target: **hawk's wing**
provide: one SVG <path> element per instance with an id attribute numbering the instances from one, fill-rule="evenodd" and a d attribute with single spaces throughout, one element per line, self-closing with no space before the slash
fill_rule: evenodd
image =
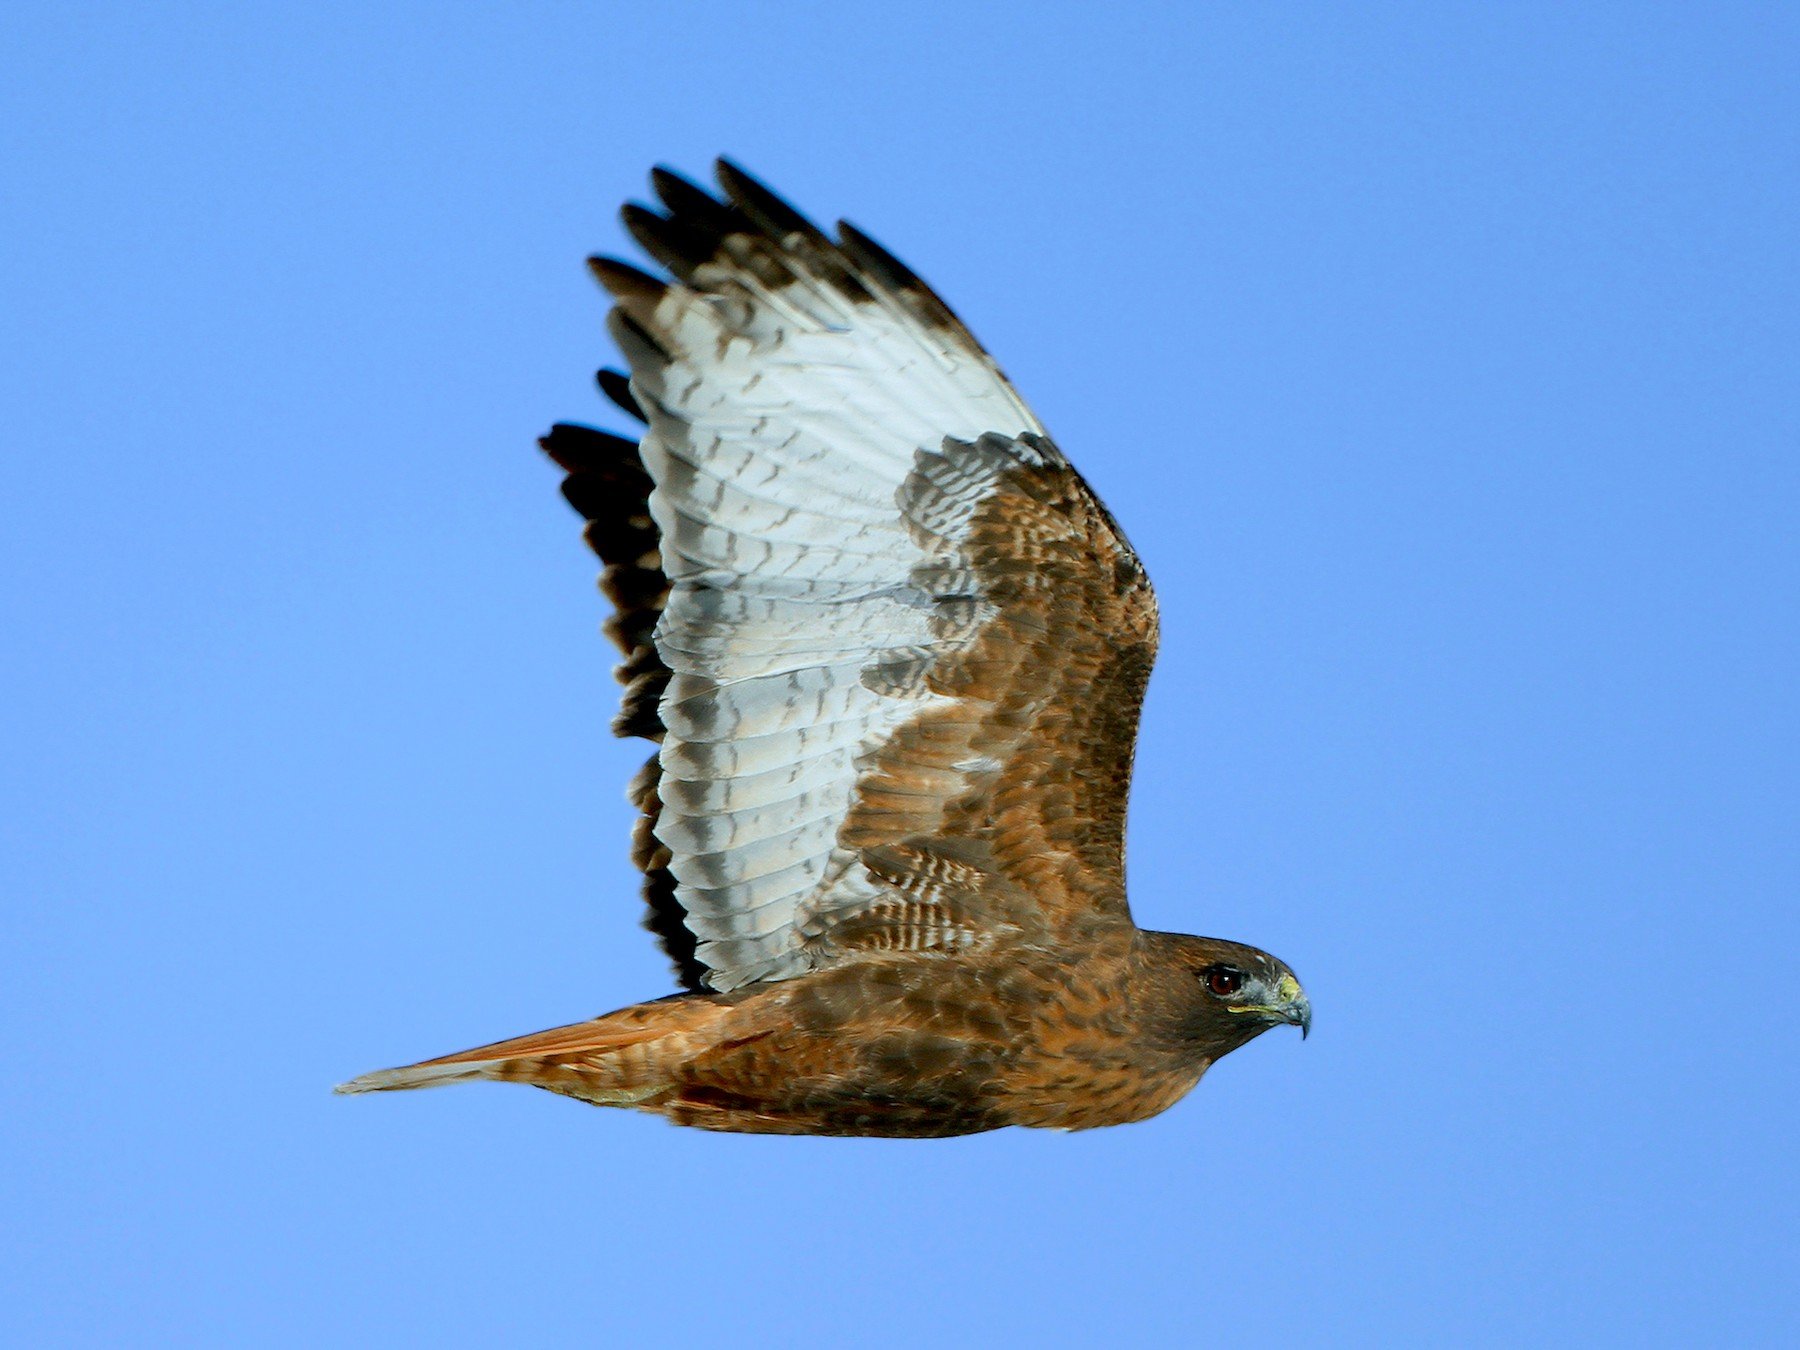
<path id="1" fill-rule="evenodd" d="M 674 283 L 601 259 L 593 267 L 616 301 L 610 325 L 631 366 L 630 382 L 603 375 L 608 394 L 649 423 L 640 445 L 565 425 L 545 441 L 604 561 L 629 687 L 618 730 L 661 740 L 634 793 L 646 814 L 637 847 L 658 932 L 689 986 L 725 989 L 789 976 L 868 949 L 957 951 L 1009 938 L 1028 941 L 1095 919 L 1124 922 L 1123 827 L 1139 706 L 1156 647 L 1156 609 L 1147 577 L 1122 532 L 964 326 L 908 269 L 847 224 L 833 243 L 756 181 L 721 162 L 724 202 L 660 169 L 654 178 L 665 212 L 626 207 L 626 224 Z"/>

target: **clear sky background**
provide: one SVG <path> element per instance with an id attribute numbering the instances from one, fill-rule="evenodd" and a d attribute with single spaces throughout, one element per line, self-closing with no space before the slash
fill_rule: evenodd
<path id="1" fill-rule="evenodd" d="M 1795 1328 L 1795 1085 L 1800 815 L 1795 522 L 1800 514 L 1800 12 L 1790 5 L 606 4 L 13 4 L 0 16 L 4 493 L 0 534 L 0 1044 L 0 1304 L 14 1344 L 1146 1344 L 1791 1344 Z M 611 419 L 588 380 L 611 357 L 583 255 L 627 247 L 614 210 L 659 159 L 698 174 L 726 150 L 820 218 L 854 218 L 932 279 L 982 336 L 1125 524 L 1158 584 L 1165 631 L 1132 801 L 1132 900 L 1141 923 L 1249 940 L 1291 961 L 1317 1006 L 1313 1039 L 1271 1032 L 1151 1123 L 1075 1136 L 1016 1131 L 936 1143 L 719 1137 L 507 1087 L 343 1100 L 328 1089 L 351 1074 L 591 1015 L 673 987 L 639 920 L 622 787 L 644 751 L 605 732 L 616 701 L 592 562 L 532 440 L 554 419 Z"/>

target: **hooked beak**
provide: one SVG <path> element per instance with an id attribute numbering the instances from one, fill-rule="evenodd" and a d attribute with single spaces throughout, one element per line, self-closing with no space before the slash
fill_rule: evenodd
<path id="1" fill-rule="evenodd" d="M 1303 1040 L 1309 1036 L 1312 1017 L 1310 1002 L 1302 992 L 1282 1008 L 1282 1015 L 1286 1021 L 1300 1028 Z"/>
<path id="2" fill-rule="evenodd" d="M 1229 1011 L 1260 1014 L 1300 1028 L 1303 1040 L 1309 1035 L 1312 1018 L 1310 1001 L 1292 976 L 1283 976 L 1275 990 L 1276 1000 L 1268 1004 L 1244 1005 L 1232 1007 Z"/>

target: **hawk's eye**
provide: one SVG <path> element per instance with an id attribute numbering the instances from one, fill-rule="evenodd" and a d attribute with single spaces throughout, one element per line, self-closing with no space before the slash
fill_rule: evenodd
<path id="1" fill-rule="evenodd" d="M 1210 967 L 1204 974 L 1205 983 L 1211 993 L 1222 998 L 1236 994 L 1242 987 L 1244 977 L 1241 971 L 1225 966 Z"/>

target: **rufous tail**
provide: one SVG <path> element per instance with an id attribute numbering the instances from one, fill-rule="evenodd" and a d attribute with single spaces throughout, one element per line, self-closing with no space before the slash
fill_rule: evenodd
<path id="1" fill-rule="evenodd" d="M 595 1020 L 558 1027 L 402 1067 L 365 1074 L 335 1087 L 337 1092 L 349 1094 L 429 1087 L 474 1080 L 523 1082 L 603 1105 L 631 1106 L 647 1104 L 676 1087 L 672 1074 L 695 1054 L 715 1043 L 730 1008 L 702 997 L 680 997 L 629 1007 Z"/>

